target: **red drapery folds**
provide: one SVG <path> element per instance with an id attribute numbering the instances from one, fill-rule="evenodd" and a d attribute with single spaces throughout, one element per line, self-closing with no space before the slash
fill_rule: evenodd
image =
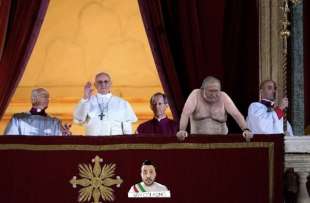
<path id="1" fill-rule="evenodd" d="M 258 15 L 256 1 L 238 0 L 234 1 L 226 0 L 210 1 L 188 0 L 139 0 L 139 4 L 141 13 L 152 51 L 159 75 L 165 91 L 168 96 L 175 120 L 179 118 L 185 101 L 190 92 L 195 88 L 199 88 L 203 79 L 209 75 L 213 75 L 222 80 L 223 90 L 230 94 L 241 111 L 245 116 L 250 102 L 258 99 L 258 67 Z M 234 131 L 232 126 L 229 131 Z"/>
<path id="2" fill-rule="evenodd" d="M 282 193 L 283 163 L 283 135 L 267 135 L 257 136 L 250 142 L 245 142 L 241 136 L 216 136 L 191 136 L 184 142 L 180 142 L 174 137 L 134 137 L 126 136 L 96 137 L 36 137 L 0 136 L 0 174 L 2 175 L 0 183 L 0 202 L 7 203 L 53 203 L 57 202 L 74 203 L 78 202 L 81 190 L 90 195 L 90 200 L 85 202 L 93 202 L 93 196 L 100 185 L 113 189 L 116 203 L 150 202 L 161 203 L 283 203 Z M 157 174 L 156 181 L 167 186 L 171 193 L 171 199 L 154 198 L 150 199 L 128 199 L 127 193 L 132 185 L 141 181 L 140 171 L 142 162 L 147 159 L 153 161 L 157 166 L 156 170 Z M 104 170 L 100 179 L 94 178 L 101 174 L 101 168 L 115 163 L 115 170 L 113 175 L 106 177 L 108 170 Z M 108 178 L 116 179 L 118 175 L 123 181 L 118 189 Z M 100 168 L 95 171 L 93 159 L 97 156 L 101 158 Z M 75 176 L 80 181 L 84 176 L 84 181 L 74 186 L 70 181 Z M 81 164 L 84 169 L 88 166 L 89 170 L 81 170 Z M 98 202 L 106 202 L 100 197 Z"/>
<path id="3" fill-rule="evenodd" d="M 41 25 L 47 9 L 49 0 L 34 0 L 30 1 L 18 0 L 7 0 L 1 1 L 0 8 L 0 17 L 1 21 L 0 26 L 0 51 L 2 51 L 0 57 L 0 118 L 2 117 L 9 102 L 23 74 L 25 67 L 30 56 L 36 40 L 38 36 Z"/>
<path id="4" fill-rule="evenodd" d="M 163 15 L 164 15 L 162 8 L 162 1 L 158 0 L 150 1 L 139 0 L 139 4 L 140 10 L 144 23 L 145 28 L 147 33 L 150 45 L 159 76 L 165 92 L 168 96 L 169 102 L 174 118 L 178 118 L 181 112 L 182 106 L 185 100 L 184 94 L 183 94 L 179 78 L 175 64 L 174 55 L 173 57 L 166 27 L 166 23 Z"/>
<path id="5" fill-rule="evenodd" d="M 10 7 L 11 3 L 11 0 L 6 0 L 8 1 L 1 1 L 0 6 L 0 40 L 0 60 L 1 58 L 3 49 L 5 40 L 7 27 Z"/>

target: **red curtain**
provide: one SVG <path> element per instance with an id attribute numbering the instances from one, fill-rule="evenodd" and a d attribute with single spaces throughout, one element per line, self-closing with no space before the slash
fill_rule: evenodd
<path id="1" fill-rule="evenodd" d="M 304 11 L 303 13 L 304 17 L 304 96 L 305 101 L 304 105 L 305 111 L 305 127 L 309 125 L 310 125 L 310 79 L 309 81 L 310 75 L 310 2 L 308 1 L 303 1 Z"/>
<path id="2" fill-rule="evenodd" d="M 0 61 L 1 59 L 2 53 L 6 36 L 6 32 L 7 28 L 9 14 L 11 2 L 11 0 L 6 0 L 8 1 L 1 1 L 0 8 L 0 20 L 1 18 L 0 25 Z"/>
<path id="3" fill-rule="evenodd" d="M 257 1 L 239 0 L 225 0 L 225 17 L 223 39 L 223 53 L 224 73 L 222 78 L 223 80 L 223 88 L 231 97 L 243 115 L 246 116 L 248 108 L 251 102 L 257 101 L 259 98 L 259 40 L 259 32 L 258 28 L 259 22 L 259 18 L 257 5 Z M 240 132 L 240 129 L 230 116 L 228 122 L 229 132 Z"/>
<path id="4" fill-rule="evenodd" d="M 233 1 L 229 0 L 208 1 L 190 0 L 139 0 L 140 9 L 143 20 L 159 75 L 165 91 L 168 96 L 175 120 L 179 118 L 185 101 L 190 92 L 195 88 L 199 88 L 203 79 L 209 75 L 214 75 L 221 79 L 223 83 L 223 90 L 230 94 L 243 114 L 246 115 L 247 109 L 251 101 L 258 99 L 259 68 L 258 55 L 258 14 L 256 1 L 238 0 Z M 231 132 L 239 131 L 234 122 L 229 122 Z"/>
<path id="5" fill-rule="evenodd" d="M 182 90 L 177 71 L 170 44 L 167 31 L 167 26 L 163 16 L 164 14 L 162 8 L 162 1 L 158 0 L 149 1 L 139 0 L 139 5 L 145 28 L 149 41 L 152 52 L 159 76 L 165 92 L 168 97 L 171 110 L 175 119 L 178 119 L 185 98 Z"/>
<path id="6" fill-rule="evenodd" d="M 26 65 L 30 56 L 36 40 L 47 9 L 49 0 L 33 0 L 29 1 L 19 0 L 7 0 L 1 1 L 0 8 L 0 17 L 1 21 L 0 26 L 0 47 L 2 51 L 0 59 L 0 118 L 2 117 L 17 86 L 23 74 Z"/>

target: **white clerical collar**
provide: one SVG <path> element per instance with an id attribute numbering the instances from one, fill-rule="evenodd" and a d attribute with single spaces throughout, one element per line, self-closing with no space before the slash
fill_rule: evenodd
<path id="1" fill-rule="evenodd" d="M 159 122 L 162 120 L 167 118 L 167 116 L 165 116 L 161 118 L 155 117 L 154 118 Z"/>
<path id="2" fill-rule="evenodd" d="M 261 102 L 264 103 L 265 102 L 270 103 L 271 107 L 272 106 L 274 105 L 274 101 L 266 99 L 261 99 Z"/>
<path id="3" fill-rule="evenodd" d="M 105 94 L 103 94 L 97 93 L 97 97 L 100 98 L 107 99 L 111 98 L 112 94 L 111 93 Z"/>
<path id="4" fill-rule="evenodd" d="M 266 101 L 271 103 L 272 102 L 274 101 L 267 99 L 261 99 L 261 101 Z"/>

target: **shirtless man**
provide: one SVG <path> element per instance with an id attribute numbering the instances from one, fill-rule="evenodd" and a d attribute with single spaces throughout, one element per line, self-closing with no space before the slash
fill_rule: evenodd
<path id="1" fill-rule="evenodd" d="M 239 125 L 243 132 L 243 136 L 244 136 L 246 140 L 250 140 L 253 136 L 253 135 L 247 127 L 245 120 L 243 116 L 239 111 L 229 96 L 225 92 L 221 91 L 221 86 L 220 81 L 216 78 L 211 76 L 207 76 L 204 80 L 200 89 L 196 89 L 192 91 L 187 100 L 184 106 L 180 121 L 180 129 L 176 136 L 181 140 L 184 140 L 188 135 L 186 129 L 188 124 L 188 120 L 190 119 L 191 129 L 191 134 L 207 134 L 211 135 L 214 134 L 218 135 L 221 134 L 225 135 L 228 134 L 228 129 L 226 123 L 227 117 L 227 113 L 229 113 Z"/>

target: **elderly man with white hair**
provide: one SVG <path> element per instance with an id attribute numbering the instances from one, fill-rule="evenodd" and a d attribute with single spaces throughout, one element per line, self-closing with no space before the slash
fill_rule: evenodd
<path id="1" fill-rule="evenodd" d="M 247 127 L 246 121 L 232 100 L 225 92 L 221 91 L 221 85 L 220 80 L 212 76 L 207 76 L 204 80 L 200 89 L 196 89 L 192 91 L 187 100 L 184 106 L 180 121 L 180 129 L 176 136 L 183 141 L 188 135 L 186 129 L 188 125 L 188 121 L 190 120 L 191 134 L 225 135 L 228 134 L 228 129 L 226 124 L 227 118 L 227 113 L 231 115 L 237 123 L 243 132 L 243 136 L 248 140 L 254 136 Z"/>
<path id="2" fill-rule="evenodd" d="M 50 136 L 69 135 L 72 133 L 69 131 L 70 125 L 64 125 L 63 127 L 61 121 L 57 118 L 52 117 L 48 115 L 45 111 L 48 107 L 49 101 L 49 94 L 47 90 L 43 88 L 37 88 L 32 90 L 31 99 L 32 103 L 32 107 L 29 112 L 18 113 L 14 114 L 7 126 L 4 133 L 6 135 L 22 135 L 31 136 L 35 135 L 42 136 Z"/>
<path id="3" fill-rule="evenodd" d="M 125 100 L 119 97 L 112 95 L 111 90 L 112 83 L 111 78 L 109 74 L 104 72 L 96 74 L 94 85 L 97 91 L 94 95 L 91 82 L 87 82 L 84 87 L 84 95 L 77 106 L 74 113 L 74 122 L 84 126 L 86 131 L 84 134 L 94 136 L 102 136 L 119 135 L 132 134 L 132 123 L 137 121 L 137 118 L 130 104 Z"/>

